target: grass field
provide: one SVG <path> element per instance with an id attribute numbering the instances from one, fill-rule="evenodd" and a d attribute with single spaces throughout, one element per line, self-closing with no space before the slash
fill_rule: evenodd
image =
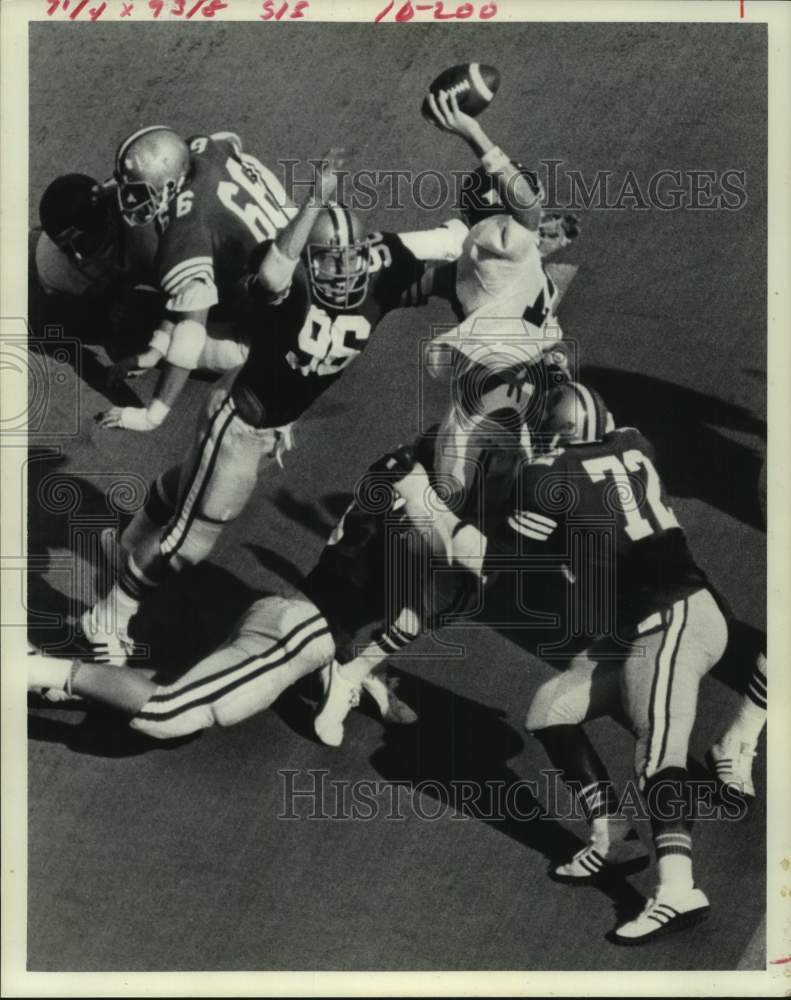
<path id="1" fill-rule="evenodd" d="M 638 426 L 654 439 L 674 504 L 699 559 L 734 607 L 732 655 L 703 684 L 691 755 L 700 762 L 765 634 L 765 547 L 756 493 L 766 435 L 766 33 L 761 27 L 698 25 L 391 26 L 120 24 L 30 26 L 30 225 L 36 225 L 38 198 L 54 175 L 76 169 L 106 178 L 118 140 L 142 124 L 165 123 L 185 134 L 233 128 L 266 164 L 316 157 L 332 145 L 347 145 L 354 169 L 459 171 L 474 164 L 460 142 L 430 129 L 417 114 L 425 86 L 444 66 L 473 59 L 499 66 L 504 84 L 485 121 L 500 144 L 528 163 L 554 158 L 588 176 L 607 169 L 619 180 L 631 169 L 643 185 L 659 170 L 745 170 L 747 201 L 740 211 L 593 210 L 582 215 L 583 235 L 562 260 L 580 268 L 560 310 L 566 336 L 578 341 L 584 373 L 604 392 L 619 422 Z M 342 750 L 328 750 L 312 738 L 312 706 L 292 693 L 269 711 L 236 727 L 170 746 L 143 745 L 109 713 L 36 707 L 31 713 L 29 753 L 29 967 L 34 970 L 506 969 L 672 970 L 737 968 L 764 913 L 765 872 L 764 765 L 758 758 L 758 805 L 743 823 L 699 823 L 695 840 L 696 874 L 713 905 L 706 924 L 645 949 L 615 949 L 603 935 L 653 887 L 648 871 L 608 894 L 554 885 L 546 876 L 547 864 L 576 848 L 584 829 L 547 820 L 490 822 L 443 812 L 433 821 L 416 815 L 441 810 L 426 781 L 514 780 L 535 776 L 547 761 L 521 725 L 530 697 L 553 669 L 523 651 L 518 633 L 470 626 L 443 635 L 465 649 L 462 658 L 427 642 L 398 665 L 403 696 L 420 711 L 419 724 L 388 732 L 370 714 L 353 713 Z M 418 339 L 449 313 L 434 305 L 389 316 L 370 348 L 297 427 L 297 448 L 260 487 L 245 514 L 225 533 L 211 561 L 165 588 L 143 615 L 159 665 L 177 671 L 213 646 L 254 593 L 291 590 L 312 564 L 355 479 L 373 459 L 442 412 L 442 388 L 419 378 Z M 101 431 L 91 420 L 108 402 L 99 377 L 104 355 L 66 336 L 63 355 L 46 352 L 49 398 L 30 442 L 30 609 L 34 614 L 78 612 L 92 597 L 94 555 L 86 525 L 118 520 L 106 495 L 122 478 L 132 493 L 184 454 L 207 386 L 194 379 L 167 425 L 149 436 Z M 308 770 L 327 770 L 326 781 L 400 782 L 411 806 L 403 819 L 352 821 L 282 817 L 285 768 L 304 789 Z M 403 208 L 372 210 L 369 228 L 406 230 L 431 225 L 450 212 L 423 210 L 406 198 Z M 596 723 L 591 729 L 618 779 L 629 775 L 631 739 L 612 723 Z M 145 399 L 153 384 L 150 376 L 128 390 Z M 59 483 L 73 500 L 52 502 Z"/>

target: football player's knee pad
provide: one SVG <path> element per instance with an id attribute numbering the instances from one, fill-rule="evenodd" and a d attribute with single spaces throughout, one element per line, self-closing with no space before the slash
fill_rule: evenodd
<path id="1" fill-rule="evenodd" d="M 168 556 L 172 567 L 179 571 L 185 567 L 199 564 L 207 558 L 211 553 L 224 527 L 224 523 L 197 517 L 193 520 L 176 552 L 163 554 Z"/>
<path id="2" fill-rule="evenodd" d="M 556 677 L 544 683 L 535 694 L 528 711 L 525 723 L 526 730 L 531 733 L 551 726 L 562 725 L 572 725 L 582 721 L 580 713 L 575 711 L 570 699 L 562 697 L 560 684 L 562 677 Z"/>

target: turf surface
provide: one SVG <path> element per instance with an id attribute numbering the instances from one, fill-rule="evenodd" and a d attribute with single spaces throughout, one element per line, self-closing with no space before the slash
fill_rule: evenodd
<path id="1" fill-rule="evenodd" d="M 759 27 L 705 25 L 445 26 L 273 25 L 96 25 L 30 27 L 30 221 L 43 188 L 56 173 L 77 170 L 108 177 L 116 142 L 138 126 L 163 121 L 185 134 L 231 128 L 264 162 L 315 157 L 331 146 L 346 145 L 354 166 L 375 170 L 459 170 L 473 164 L 459 142 L 431 130 L 417 115 L 424 87 L 443 66 L 474 59 L 500 67 L 504 85 L 485 121 L 501 144 L 525 160 L 556 159 L 584 173 L 634 170 L 642 185 L 659 169 L 746 170 L 748 201 L 742 211 L 591 211 L 583 216 L 583 236 L 563 260 L 580 268 L 560 311 L 566 335 L 579 340 L 583 366 L 623 424 L 636 424 L 657 441 L 659 463 L 698 557 L 734 606 L 733 654 L 703 685 L 691 754 L 700 762 L 765 631 L 765 539 L 755 496 L 765 436 L 766 35 Z M 311 739 L 311 705 L 296 693 L 242 725 L 170 747 L 141 744 L 109 713 L 35 708 L 29 723 L 29 968 L 38 970 L 493 969 L 733 969 L 748 948 L 757 964 L 754 934 L 764 911 L 763 763 L 758 761 L 759 807 L 741 824 L 700 822 L 695 839 L 696 874 L 713 905 L 708 923 L 647 949 L 617 949 L 603 940 L 618 915 L 637 908 L 652 885 L 650 871 L 606 892 L 562 887 L 546 879 L 547 863 L 575 849 L 584 830 L 546 820 L 501 823 L 455 816 L 422 781 L 519 780 L 547 766 L 540 748 L 522 733 L 522 716 L 537 685 L 553 671 L 522 651 L 519 634 L 471 627 L 444 637 L 466 647 L 462 659 L 428 643 L 402 664 L 402 691 L 422 716 L 414 729 L 385 732 L 372 716 L 354 713 L 343 749 L 331 752 Z M 297 427 L 298 449 L 265 482 L 208 564 L 165 589 L 144 616 L 161 665 L 176 671 L 216 643 L 253 593 L 291 588 L 311 565 L 356 476 L 378 455 L 436 417 L 444 401 L 440 387 L 420 381 L 417 340 L 448 313 L 433 305 L 423 313 L 390 316 L 368 351 Z M 28 594 L 32 611 L 73 613 L 92 597 L 91 543 L 97 525 L 117 519 L 106 492 L 121 477 L 133 492 L 184 453 L 207 384 L 194 380 L 167 425 L 150 436 L 102 432 L 91 418 L 109 404 L 101 385 L 102 351 L 66 341 L 64 356 L 48 350 L 49 396 L 31 443 L 31 554 L 38 558 Z M 297 819 L 283 819 L 285 781 L 306 787 L 309 769 L 325 769 L 327 781 L 403 782 L 404 819 L 386 817 L 395 784 L 380 788 L 378 817 L 367 822 L 305 817 L 310 803 L 300 800 Z M 417 229 L 449 214 L 422 211 L 404 196 L 404 208 L 372 211 L 370 228 Z M 613 724 L 597 723 L 592 732 L 619 779 L 628 775 L 631 740 Z M 64 481 L 77 489 L 77 505 L 51 499 Z M 144 399 L 153 387 L 150 375 L 129 390 Z M 330 787 L 325 812 L 336 810 Z"/>

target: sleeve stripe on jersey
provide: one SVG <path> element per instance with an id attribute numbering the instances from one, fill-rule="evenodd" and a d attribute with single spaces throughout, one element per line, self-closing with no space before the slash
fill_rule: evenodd
<path id="1" fill-rule="evenodd" d="M 176 265 L 161 278 L 161 286 L 165 291 L 169 291 L 183 279 L 183 274 L 186 270 L 199 268 L 202 270 L 208 270 L 213 277 L 213 259 L 208 256 L 200 256 L 191 258 Z"/>
<path id="2" fill-rule="evenodd" d="M 509 516 L 507 520 L 508 525 L 516 532 L 533 539 L 541 541 L 546 541 L 550 536 L 522 525 L 514 516 Z"/>
<path id="3" fill-rule="evenodd" d="M 423 275 L 410 285 L 401 295 L 400 304 L 404 306 L 419 306 L 425 304 L 428 300 L 428 287 L 430 284 L 430 277 L 426 271 Z"/>
<path id="4" fill-rule="evenodd" d="M 550 529 L 557 527 L 557 522 L 551 518 L 533 511 L 518 511 L 518 516 L 531 519 L 536 522 L 540 522 L 538 526 L 545 525 Z"/>
<path id="5" fill-rule="evenodd" d="M 513 516 L 522 523 L 525 527 L 529 527 L 544 534 L 549 535 L 557 527 L 557 523 L 551 519 L 537 515 L 531 511 L 521 510 L 513 511 Z"/>
<path id="6" fill-rule="evenodd" d="M 515 530 L 521 533 L 540 540 L 545 540 L 550 537 L 556 525 L 550 526 L 534 519 L 533 515 L 528 512 L 516 511 L 508 518 L 509 525 Z"/>
<path id="7" fill-rule="evenodd" d="M 215 141 L 227 141 L 232 144 L 240 155 L 241 155 L 243 149 L 241 139 L 238 134 L 228 131 L 222 131 L 210 134 L 210 138 Z"/>
<path id="8" fill-rule="evenodd" d="M 197 282 L 212 287 L 216 287 L 214 281 L 214 274 L 212 270 L 205 268 L 199 268 L 186 273 L 180 276 L 175 283 L 173 283 L 164 291 L 170 298 L 180 295 L 187 288 Z"/>

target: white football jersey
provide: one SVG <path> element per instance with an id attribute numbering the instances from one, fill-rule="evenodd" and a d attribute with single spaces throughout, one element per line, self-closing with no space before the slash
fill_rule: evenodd
<path id="1" fill-rule="evenodd" d="M 508 302 L 511 310 L 518 309 L 517 313 L 509 312 L 507 316 L 523 316 L 528 323 L 540 330 L 554 309 L 556 290 L 544 270 L 539 249 L 539 233 L 527 229 L 510 216 L 503 214 L 488 217 L 475 225 L 467 234 L 457 268 L 456 293 L 466 317 L 483 308 L 488 310 L 499 302 Z"/>

